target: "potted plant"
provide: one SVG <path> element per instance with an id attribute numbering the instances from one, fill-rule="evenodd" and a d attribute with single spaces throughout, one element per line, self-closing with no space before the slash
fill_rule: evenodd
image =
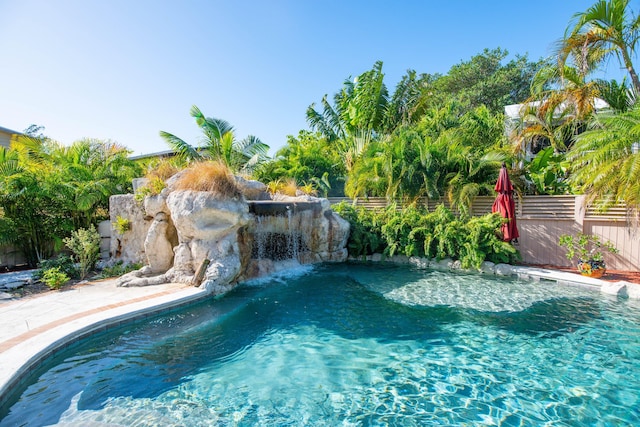
<path id="1" fill-rule="evenodd" d="M 606 251 L 613 253 L 619 252 L 612 243 L 608 241 L 601 241 L 599 237 L 578 232 L 577 236 L 564 234 L 559 237 L 559 245 L 567 248 L 567 258 L 571 260 L 577 257 L 578 259 L 577 269 L 583 275 L 596 278 L 602 277 L 606 270 L 606 266 L 604 261 L 603 252 Z"/>

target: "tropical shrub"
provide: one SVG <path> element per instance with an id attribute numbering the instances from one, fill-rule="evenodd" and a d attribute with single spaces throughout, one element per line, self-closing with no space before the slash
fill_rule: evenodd
<path id="1" fill-rule="evenodd" d="M 57 268 L 62 272 L 72 279 L 78 278 L 80 273 L 73 259 L 69 255 L 63 254 L 57 255 L 57 257 L 45 260 L 38 264 L 38 270 L 33 274 L 33 278 L 37 280 L 41 280 L 45 271 L 52 269 Z"/>
<path id="2" fill-rule="evenodd" d="M 64 239 L 75 229 L 86 227 L 108 217 L 108 207 L 109 197 L 114 194 L 123 194 L 130 191 L 132 178 L 140 175 L 140 168 L 132 161 L 128 159 L 129 151 L 109 141 L 87 140 L 77 141 L 68 147 L 41 136 L 34 136 L 26 133 L 12 140 L 10 149 L 0 148 L 0 206 L 4 223 L 11 225 L 9 237 L 25 256 L 30 266 L 35 267 L 43 260 L 47 259 L 62 248 Z M 0 240 L 6 240 L 5 236 L 0 236 Z"/>
<path id="3" fill-rule="evenodd" d="M 527 187 L 526 191 L 531 194 L 542 195 L 546 194 L 550 195 L 569 194 L 572 190 L 567 180 L 569 171 L 569 162 L 564 158 L 567 156 L 555 152 L 553 147 L 547 147 L 539 152 L 525 167 L 525 179 Z"/>
<path id="4" fill-rule="evenodd" d="M 140 269 L 143 265 L 139 263 L 130 263 L 126 264 L 121 260 L 110 266 L 104 267 L 100 273 L 99 278 L 104 279 L 108 278 L 121 276 L 129 272 Z"/>
<path id="5" fill-rule="evenodd" d="M 323 197 L 330 196 L 343 196 L 344 177 L 345 173 L 343 161 L 335 147 L 319 134 L 306 131 L 300 131 L 297 137 L 288 136 L 287 144 L 276 153 L 273 160 L 262 164 L 253 171 L 253 178 L 266 183 L 274 181 L 282 181 L 292 177 L 297 182 L 313 183 L 315 188 Z"/>
<path id="6" fill-rule="evenodd" d="M 92 224 L 88 229 L 80 229 L 72 232 L 71 237 L 64 239 L 64 242 L 74 255 L 75 261 L 79 263 L 80 269 L 80 279 L 84 279 L 90 271 L 94 269 L 97 260 L 98 262 L 101 237 Z"/>
<path id="7" fill-rule="evenodd" d="M 59 289 L 66 283 L 71 279 L 58 267 L 54 267 L 44 271 L 42 277 L 42 281 L 51 289 L 55 290 Z"/>
<path id="8" fill-rule="evenodd" d="M 467 268 L 472 267 L 479 268 L 484 260 L 496 263 L 513 263 L 520 260 L 520 253 L 509 243 L 504 241 L 495 233 L 506 220 L 497 213 L 477 217 L 470 218 L 464 225 L 465 238 L 463 243 L 460 248 L 459 257 L 463 268 Z"/>
<path id="9" fill-rule="evenodd" d="M 174 151 L 179 159 L 186 163 L 210 159 L 215 160 L 225 165 L 233 171 L 249 174 L 258 166 L 267 159 L 267 153 L 270 147 L 263 143 L 256 136 L 250 135 L 242 140 L 236 139 L 234 129 L 229 123 L 222 119 L 206 117 L 195 104 L 190 110 L 190 114 L 195 120 L 203 135 L 201 139 L 201 145 L 191 145 L 178 137 L 167 132 L 161 131 L 160 135 Z"/>
<path id="10" fill-rule="evenodd" d="M 370 210 L 344 202 L 331 206 L 333 210 L 350 223 L 350 235 L 347 243 L 349 254 L 356 257 L 370 255 L 374 253 L 382 252 L 385 248 L 385 243 L 381 233 L 381 227 L 380 222 L 382 215 Z"/>
<path id="11" fill-rule="evenodd" d="M 351 232 L 348 242 L 349 253 L 353 256 L 362 256 L 381 251 L 388 256 L 401 255 L 441 259 L 449 257 L 460 261 L 463 268 L 480 268 L 483 261 L 512 263 L 519 259 L 519 253 L 512 245 L 499 239 L 497 231 L 505 220 L 498 214 L 488 214 L 481 217 L 458 218 L 443 205 L 439 205 L 432 213 L 414 205 L 398 210 L 395 204 L 390 205 L 383 211 L 368 211 L 361 207 L 356 207 L 342 202 L 333 209 L 351 223 Z"/>

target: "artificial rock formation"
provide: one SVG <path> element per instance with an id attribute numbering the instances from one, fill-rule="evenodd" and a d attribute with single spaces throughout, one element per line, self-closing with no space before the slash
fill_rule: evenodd
<path id="1" fill-rule="evenodd" d="M 134 200 L 133 195 L 112 196 L 110 211 L 112 223 L 119 216 L 131 220 L 131 229 L 122 235 L 112 236 L 112 259 L 127 262 L 141 262 L 146 266 L 119 278 L 119 286 L 143 286 L 170 282 L 193 283 L 195 275 L 204 260 L 209 260 L 201 286 L 216 294 L 229 290 L 237 280 L 250 278 L 275 271 L 277 262 L 284 260 L 282 254 L 276 257 L 269 253 L 260 253 L 257 247 L 266 234 L 281 242 L 296 242 L 290 245 L 296 248 L 291 255 L 303 264 L 328 261 L 339 262 L 347 259 L 346 244 L 350 225 L 331 210 L 328 200 L 305 196 L 292 198 L 282 197 L 275 201 L 263 200 L 268 197 L 264 184 L 254 181 L 236 179 L 243 197 L 224 197 L 214 192 L 174 190 L 170 180 L 160 195 L 146 197 L 142 206 Z M 250 205 L 259 202 L 247 201 L 249 197 L 260 200 L 263 205 L 276 204 L 287 214 L 280 212 L 250 212 Z"/>

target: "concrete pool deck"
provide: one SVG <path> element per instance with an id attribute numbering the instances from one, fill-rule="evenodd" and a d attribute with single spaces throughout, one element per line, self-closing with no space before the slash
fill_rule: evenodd
<path id="1" fill-rule="evenodd" d="M 210 296 L 207 291 L 184 284 L 170 284 L 133 288 L 116 287 L 116 278 L 88 283 L 73 289 L 47 293 L 40 296 L 0 302 L 0 404 L 4 403 L 11 389 L 23 383 L 31 372 L 38 367 L 43 359 L 68 345 L 92 334 L 134 319 L 147 316 Z M 536 281 L 545 280 L 571 285 L 582 285 L 607 294 L 640 299 L 640 285 L 626 282 L 613 283 L 581 276 L 577 274 L 542 268 L 513 267 L 509 275 L 523 279 Z"/>
<path id="2" fill-rule="evenodd" d="M 210 295 L 204 290 L 183 284 L 168 284 L 144 287 L 128 288 L 117 287 L 115 279 L 91 282 L 73 289 L 56 292 L 48 292 L 42 295 L 21 299 L 0 302 L 0 404 L 4 403 L 8 393 L 12 388 L 21 384 L 32 370 L 36 368 L 44 358 L 82 338 L 133 319 L 151 315 L 159 311 L 172 308 L 204 298 Z"/>

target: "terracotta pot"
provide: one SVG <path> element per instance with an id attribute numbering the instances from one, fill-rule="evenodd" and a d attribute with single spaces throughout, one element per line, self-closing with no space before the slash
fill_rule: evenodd
<path id="1" fill-rule="evenodd" d="M 606 267 L 603 261 L 596 261 L 591 260 L 587 261 L 579 261 L 577 268 L 580 273 L 585 276 L 595 278 L 601 278 L 606 271 Z"/>

